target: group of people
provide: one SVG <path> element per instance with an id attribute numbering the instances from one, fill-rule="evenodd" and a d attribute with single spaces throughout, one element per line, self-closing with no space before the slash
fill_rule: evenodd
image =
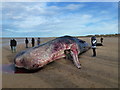
<path id="1" fill-rule="evenodd" d="M 35 45 L 35 39 L 33 37 L 31 40 L 32 47 L 36 46 Z M 25 40 L 26 48 L 28 48 L 29 41 L 27 37 Z M 40 45 L 40 38 L 38 38 L 37 41 L 37 45 Z"/>
<path id="2" fill-rule="evenodd" d="M 93 51 L 93 57 L 97 56 L 96 55 L 96 49 L 97 41 L 95 36 L 91 37 L 91 43 Z M 11 39 L 10 42 L 11 51 L 14 52 L 16 52 L 17 41 L 15 39 Z M 29 41 L 27 37 L 25 40 L 26 48 L 28 48 Z M 33 37 L 31 40 L 32 47 L 34 47 L 35 43 L 35 39 Z M 40 38 L 38 38 L 37 41 L 37 45 L 40 45 Z M 101 44 L 103 43 L 103 37 L 100 38 Z"/>
<path id="3" fill-rule="evenodd" d="M 11 51 L 14 52 L 16 52 L 17 41 L 15 39 L 11 39 L 10 42 Z M 35 45 L 35 39 L 33 37 L 31 40 L 32 47 L 36 46 Z M 27 37 L 25 40 L 26 48 L 28 48 L 29 41 Z M 37 41 L 37 45 L 40 45 L 40 38 L 38 38 Z"/>

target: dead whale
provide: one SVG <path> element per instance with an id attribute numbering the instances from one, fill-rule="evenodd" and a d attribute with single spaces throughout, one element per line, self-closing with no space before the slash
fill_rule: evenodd
<path id="1" fill-rule="evenodd" d="M 79 54 L 84 52 L 88 50 L 91 46 L 86 42 L 82 40 L 78 39 L 74 37 L 68 36 L 62 36 L 64 37 L 60 37 L 43 44 L 42 44 L 38 46 L 36 46 L 28 50 L 20 52 L 15 56 L 14 61 L 15 67 L 20 68 L 24 68 L 30 70 L 34 70 L 42 67 L 49 63 L 54 61 L 63 57 L 67 57 L 71 56 L 75 66 L 78 68 L 81 68 L 81 65 L 79 59 L 78 61 L 78 56 Z"/>

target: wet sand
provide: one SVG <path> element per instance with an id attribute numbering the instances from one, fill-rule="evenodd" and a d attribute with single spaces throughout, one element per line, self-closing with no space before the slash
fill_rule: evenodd
<path id="1" fill-rule="evenodd" d="M 81 61 L 82 67 L 81 69 L 77 69 L 70 60 L 67 60 L 63 58 L 55 61 L 45 66 L 40 70 L 38 72 L 32 73 L 16 74 L 14 73 L 12 68 L 10 66 L 9 70 L 5 69 L 5 67 L 9 66 L 13 63 L 13 59 L 16 53 L 11 53 L 10 48 L 8 45 L 4 45 L 2 48 L 2 63 L 4 70 L 2 74 L 2 88 L 118 88 L 118 38 L 116 37 L 107 37 L 105 38 L 104 39 L 104 46 L 101 46 L 97 47 L 97 55 L 96 57 L 92 57 L 92 51 L 91 49 L 79 56 L 79 60 Z M 26 49 L 24 44 L 22 43 L 20 43 L 17 47 L 17 52 L 21 51 Z M 89 44 L 90 42 L 90 38 L 88 37 L 85 37 L 80 39 L 87 41 Z M 53 38 L 48 38 L 50 39 L 45 39 L 42 43 L 46 42 L 52 39 Z M 99 39 L 98 37 L 98 41 L 99 43 Z"/>

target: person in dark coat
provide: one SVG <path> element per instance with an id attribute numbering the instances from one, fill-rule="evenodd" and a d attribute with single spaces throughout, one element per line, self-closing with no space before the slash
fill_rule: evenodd
<path id="1" fill-rule="evenodd" d="M 13 40 L 10 40 L 10 44 L 12 52 L 16 52 L 17 41 L 15 39 L 11 39 Z"/>
<path id="2" fill-rule="evenodd" d="M 35 43 L 35 39 L 33 37 L 31 41 L 32 47 L 34 47 Z"/>
<path id="3" fill-rule="evenodd" d="M 37 44 L 40 45 L 40 38 L 37 39 Z"/>
<path id="4" fill-rule="evenodd" d="M 29 42 L 27 38 L 25 40 L 26 48 L 28 48 L 28 44 Z"/>
<path id="5" fill-rule="evenodd" d="M 12 46 L 13 39 L 10 40 L 10 45 L 11 51 L 13 51 Z"/>
<path id="6" fill-rule="evenodd" d="M 93 36 L 92 38 L 91 36 L 91 41 L 93 52 L 93 57 L 97 56 L 96 55 L 96 47 L 97 41 L 95 36 Z"/>
<path id="7" fill-rule="evenodd" d="M 103 37 L 100 38 L 101 44 L 103 43 Z"/>

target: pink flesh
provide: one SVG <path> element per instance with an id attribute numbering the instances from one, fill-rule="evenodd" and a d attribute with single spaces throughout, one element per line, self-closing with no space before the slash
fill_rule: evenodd
<path id="1" fill-rule="evenodd" d="M 78 50 L 77 52 L 78 49 L 76 45 L 77 44 L 73 44 L 70 48 L 70 46 L 66 44 L 67 45 L 62 45 L 66 47 L 62 47 L 58 48 L 61 49 L 61 48 L 65 50 L 68 49 L 72 48 L 71 49 L 73 54 L 72 55 L 74 60 L 73 61 L 75 65 L 79 68 L 80 68 L 80 63 L 78 59 Z M 46 65 L 47 64 L 52 61 L 59 59 L 66 56 L 65 55 L 64 53 L 59 53 L 59 49 L 57 52 L 51 54 L 54 55 L 53 57 L 45 61 L 42 66 Z M 59 55 L 58 56 L 58 54 L 59 54 Z"/>
<path id="2" fill-rule="evenodd" d="M 38 67 L 38 68 L 42 67 L 50 62 L 55 61 L 53 60 L 59 59 L 63 57 L 65 57 L 64 50 L 66 50 L 71 49 L 72 51 L 72 55 L 74 60 L 73 60 L 75 64 L 78 68 L 80 67 L 80 63 L 78 59 L 78 47 L 76 43 L 69 44 L 65 44 L 60 42 L 54 42 L 52 46 L 53 46 L 55 47 L 45 46 L 41 47 L 33 50 L 33 51 L 30 52 L 30 57 L 31 55 L 30 59 L 32 60 L 31 63 L 29 63 L 29 67 L 31 64 L 32 63 L 33 66 L 33 63 L 36 68 Z M 39 61 L 42 61 L 42 63 L 39 63 Z M 49 50 L 52 50 L 52 53 L 51 51 L 49 52 Z M 48 51 L 46 51 L 47 49 Z M 62 50 L 64 51 L 61 51 Z"/>
<path id="3" fill-rule="evenodd" d="M 80 63 L 78 59 L 78 48 L 76 44 L 73 44 L 71 48 L 71 52 L 73 59 L 74 64 L 78 67 L 76 68 L 80 68 L 80 66 L 81 68 Z"/>

